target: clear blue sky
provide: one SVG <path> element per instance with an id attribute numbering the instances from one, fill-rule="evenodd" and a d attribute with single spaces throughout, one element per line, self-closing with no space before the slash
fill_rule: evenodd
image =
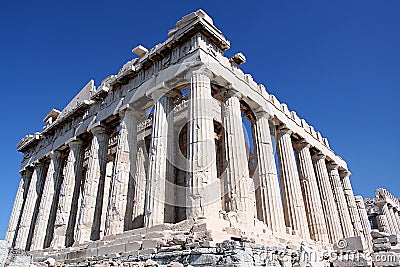
<path id="1" fill-rule="evenodd" d="M 115 74 L 124 63 L 133 57 L 131 49 L 140 43 L 149 48 L 166 39 L 168 30 L 183 16 L 199 8 L 204 9 L 232 43 L 228 56 L 242 51 L 248 59 L 243 68 L 246 72 L 251 73 L 257 82 L 265 84 L 269 90 L 329 139 L 332 148 L 347 161 L 352 174 L 354 192 L 369 197 L 373 196 L 375 187 L 385 187 L 399 197 L 399 146 L 398 135 L 400 131 L 398 103 L 400 95 L 400 0 L 372 1 L 367 0 L 359 1 L 253 1 L 108 1 L 3 1 L 0 10 L 0 62 L 2 135 L 1 166 L 0 239 L 4 235 L 15 194 L 20 178 L 18 173 L 21 156 L 15 146 L 23 135 L 40 130 L 43 125 L 42 120 L 53 107 L 62 109 L 87 81 L 93 78 L 97 83 L 110 74 Z"/>

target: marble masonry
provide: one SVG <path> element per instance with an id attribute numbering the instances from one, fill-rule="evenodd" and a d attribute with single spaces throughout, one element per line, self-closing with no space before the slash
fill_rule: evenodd
<path id="1" fill-rule="evenodd" d="M 26 136 L 18 143 L 18 150 L 23 153 L 20 183 L 9 223 L 6 239 L 14 256 L 20 253 L 31 258 L 35 265 L 108 266 L 330 266 L 366 266 L 372 263 L 367 259 L 351 263 L 333 258 L 330 253 L 371 252 L 376 245 L 371 236 L 371 219 L 381 233 L 400 234 L 399 201 L 382 189 L 377 189 L 377 197 L 367 212 L 362 197 L 354 196 L 347 163 L 329 147 L 328 140 L 287 106 L 241 70 L 239 66 L 247 61 L 240 52 L 228 59 L 223 52 L 230 48 L 230 43 L 204 11 L 199 10 L 182 18 L 168 34 L 168 40 L 149 49 L 139 45 L 132 50 L 136 57 L 124 64 L 117 74 L 107 76 L 98 87 L 94 81 L 89 81 L 62 111 L 52 109 L 44 119 L 45 125 L 40 132 Z"/>

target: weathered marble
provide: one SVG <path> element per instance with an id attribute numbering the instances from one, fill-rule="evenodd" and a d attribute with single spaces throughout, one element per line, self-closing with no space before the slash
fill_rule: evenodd
<path id="1" fill-rule="evenodd" d="M 46 168 L 45 163 L 41 162 L 34 167 L 34 171 L 32 175 L 31 180 L 26 199 L 25 205 L 23 210 L 19 228 L 15 245 L 16 248 L 29 250 L 30 248 L 32 232 L 36 222 L 37 214 L 38 203 L 40 203 L 43 188 L 43 184 Z"/>
<path id="2" fill-rule="evenodd" d="M 338 165 L 334 164 L 329 164 L 328 167 L 329 175 L 331 186 L 336 204 L 344 237 L 349 237 L 354 236 L 354 230 L 349 212 L 349 211 L 344 193 L 343 187 L 341 183 L 338 171 Z"/>
<path id="3" fill-rule="evenodd" d="M 322 206 L 325 216 L 326 223 L 331 243 L 334 243 L 340 240 L 343 236 L 343 232 L 340 225 L 340 220 L 333 193 L 330 183 L 327 169 L 325 161 L 326 156 L 321 153 L 314 155 L 313 159 L 314 167 L 316 175 L 318 188 L 320 193 Z"/>
<path id="4" fill-rule="evenodd" d="M 229 212 L 235 212 L 237 216 L 237 220 L 249 224 L 254 224 L 254 220 L 256 213 L 254 187 L 253 179 L 249 177 L 249 173 L 244 135 L 240 108 L 240 104 L 238 96 L 233 94 L 226 95 L 222 105 L 222 122 L 224 130 L 223 138 L 226 167 L 224 185 L 224 202 L 225 210 Z"/>
<path id="5" fill-rule="evenodd" d="M 300 181 L 293 149 L 291 138 L 291 132 L 288 128 L 282 127 L 279 130 L 277 138 L 277 145 L 281 175 L 281 179 L 282 195 L 285 214 L 286 225 L 294 231 L 298 231 L 299 235 L 305 239 L 309 239 L 310 235 L 301 188 Z"/>
<path id="6" fill-rule="evenodd" d="M 72 245 L 74 241 L 74 231 L 76 223 L 80 190 L 82 177 L 83 152 L 82 141 L 78 140 L 75 140 L 68 143 L 70 149 L 66 163 L 65 163 L 63 184 L 61 188 L 54 230 L 54 237 L 51 246 L 54 247 L 63 247 Z"/>
<path id="7" fill-rule="evenodd" d="M 24 208 L 25 202 L 28 192 L 30 180 L 31 180 L 32 172 L 30 169 L 27 169 L 22 172 L 22 175 L 13 207 L 9 222 L 8 228 L 6 233 L 5 240 L 11 245 L 15 244 L 15 239 L 17 235 L 20 223 L 22 212 Z"/>
<path id="8" fill-rule="evenodd" d="M 295 144 L 299 173 L 301 186 L 305 203 L 305 207 L 311 238 L 317 241 L 321 241 L 329 244 L 329 240 L 325 218 L 322 207 L 321 198 L 318 188 L 317 181 L 312 162 L 310 151 L 310 145 L 303 140 L 301 140 Z"/>
<path id="9" fill-rule="evenodd" d="M 62 178 L 63 162 L 62 154 L 56 151 L 50 154 L 50 163 L 45 180 L 44 185 L 43 192 L 40 204 L 33 236 L 32 240 L 31 249 L 33 250 L 37 250 L 45 248 L 49 246 L 52 239 L 55 219 L 59 197 L 59 191 Z"/>
<path id="10" fill-rule="evenodd" d="M 169 147 L 168 142 L 170 138 L 173 127 L 172 98 L 167 95 L 163 95 L 155 102 L 153 117 L 153 124 L 150 149 L 149 154 L 149 158 L 148 177 L 146 187 L 146 192 L 145 213 L 144 222 L 147 227 L 163 223 L 165 215 L 164 211 L 165 201 L 165 193 L 169 163 L 167 155 L 173 153 L 168 150 Z"/>
<path id="11" fill-rule="evenodd" d="M 75 242 L 85 242 L 99 239 L 100 233 L 100 222 L 102 209 L 104 185 L 106 173 L 106 162 L 108 147 L 108 136 L 104 127 L 100 126 L 96 126 L 91 131 L 93 135 L 90 152 L 90 156 L 86 175 L 84 191 L 79 217 L 75 232 Z"/>
<path id="12" fill-rule="evenodd" d="M 253 126 L 254 135 L 255 151 L 257 155 L 257 171 L 255 179 L 256 195 L 258 199 L 257 207 L 258 209 L 258 216 L 259 220 L 264 221 L 272 231 L 281 233 L 285 232 L 285 226 L 282 202 L 280 191 L 276 165 L 275 162 L 273 146 L 271 137 L 269 119 L 270 115 L 263 111 L 258 111 L 256 114 L 256 119 Z"/>
<path id="13" fill-rule="evenodd" d="M 186 214 L 188 218 L 194 218 L 203 216 L 212 218 L 216 216 L 222 208 L 221 201 L 221 192 L 220 181 L 217 176 L 217 171 L 215 162 L 216 158 L 214 135 L 214 127 L 213 118 L 206 104 L 212 100 L 211 91 L 210 77 L 201 71 L 196 71 L 191 74 L 190 79 L 188 95 L 188 118 L 187 151 L 187 193 Z"/>
<path id="14" fill-rule="evenodd" d="M 137 129 L 138 120 L 137 119 L 138 115 L 133 109 L 127 109 L 122 115 L 119 132 L 116 156 L 115 159 L 115 165 L 112 177 L 112 185 L 106 221 L 106 235 L 111 235 L 124 232 L 122 231 L 132 229 L 132 213 L 126 212 L 133 209 L 130 204 L 133 200 L 133 196 L 132 187 L 135 183 L 134 177 L 136 173 Z"/>

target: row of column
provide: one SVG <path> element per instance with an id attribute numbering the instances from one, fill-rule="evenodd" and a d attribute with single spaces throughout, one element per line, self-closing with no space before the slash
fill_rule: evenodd
<path id="1" fill-rule="evenodd" d="M 381 214 L 377 216 L 377 222 L 379 230 L 382 231 L 392 234 L 400 234 L 400 214 L 398 210 L 394 207 L 385 201 L 381 201 L 376 204 L 380 207 Z"/>
<path id="2" fill-rule="evenodd" d="M 228 91 L 224 94 L 221 107 L 222 123 L 224 128 L 223 143 L 226 169 L 221 182 L 217 174 L 214 134 L 214 122 L 208 103 L 212 100 L 210 77 L 203 72 L 194 72 L 190 80 L 188 113 L 187 174 L 186 180 L 187 194 L 186 218 L 201 217 L 215 217 L 221 209 L 237 214 L 238 221 L 247 224 L 253 224 L 256 217 L 264 222 L 274 232 L 285 232 L 289 229 L 303 238 L 332 243 L 343 237 L 358 235 L 363 231 L 359 213 L 349 179 L 349 172 L 340 178 L 336 164 L 326 165 L 325 156 L 321 154 L 311 156 L 309 145 L 303 139 L 293 144 L 290 129 L 280 126 L 276 137 L 280 171 L 280 181 L 275 163 L 270 128 L 270 115 L 262 110 L 256 111 L 253 127 L 258 167 L 254 180 L 249 174 L 240 104 L 241 95 Z M 75 140 L 69 143 L 70 150 L 65 165 L 62 155 L 57 152 L 51 153 L 48 168 L 42 162 L 35 166 L 33 173 L 28 170 L 23 174 L 11 218 L 6 240 L 13 240 L 15 247 L 23 249 L 39 249 L 50 246 L 59 247 L 70 246 L 75 242 L 84 242 L 100 239 L 100 218 L 102 213 L 108 149 L 108 135 L 104 126 L 97 126 L 91 129 L 93 137 L 85 180 L 83 176 L 83 149 L 81 141 Z M 121 122 L 113 172 L 111 190 L 106 219 L 106 235 L 116 234 L 135 227 L 134 218 L 142 218 L 145 227 L 163 223 L 165 219 L 166 182 L 174 174 L 170 156 L 174 154 L 173 147 L 174 120 L 172 115 L 173 105 L 171 97 L 167 94 L 155 100 L 151 143 L 147 162 L 137 143 L 137 122 L 140 115 L 129 107 L 121 113 Z M 79 190 L 84 180 L 83 195 Z M 143 167 L 147 167 L 147 178 Z"/>

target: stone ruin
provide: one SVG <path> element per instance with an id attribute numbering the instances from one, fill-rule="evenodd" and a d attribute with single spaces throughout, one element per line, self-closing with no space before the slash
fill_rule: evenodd
<path id="1" fill-rule="evenodd" d="M 128 62 L 115 74 L 104 79 L 98 87 L 91 80 L 61 112 L 53 108 L 44 120 L 45 125 L 41 131 L 23 138 L 18 145 L 18 150 L 24 154 L 20 170 L 21 179 L 6 235 L 7 246 L 0 246 L 0 260 L 9 266 L 145 266 L 370 266 L 373 262 L 365 256 L 352 261 L 341 257 L 372 252 L 377 246 L 372 239 L 369 220 L 362 197 L 354 197 L 347 163 L 330 148 L 328 140 L 268 91 L 239 68 L 247 60 L 241 52 L 228 59 L 223 52 L 230 48 L 230 43 L 204 11 L 199 10 L 182 18 L 168 34 L 169 38 L 149 50 L 139 45 L 132 50 L 138 56 Z M 275 148 L 278 156 L 275 162 Z"/>

